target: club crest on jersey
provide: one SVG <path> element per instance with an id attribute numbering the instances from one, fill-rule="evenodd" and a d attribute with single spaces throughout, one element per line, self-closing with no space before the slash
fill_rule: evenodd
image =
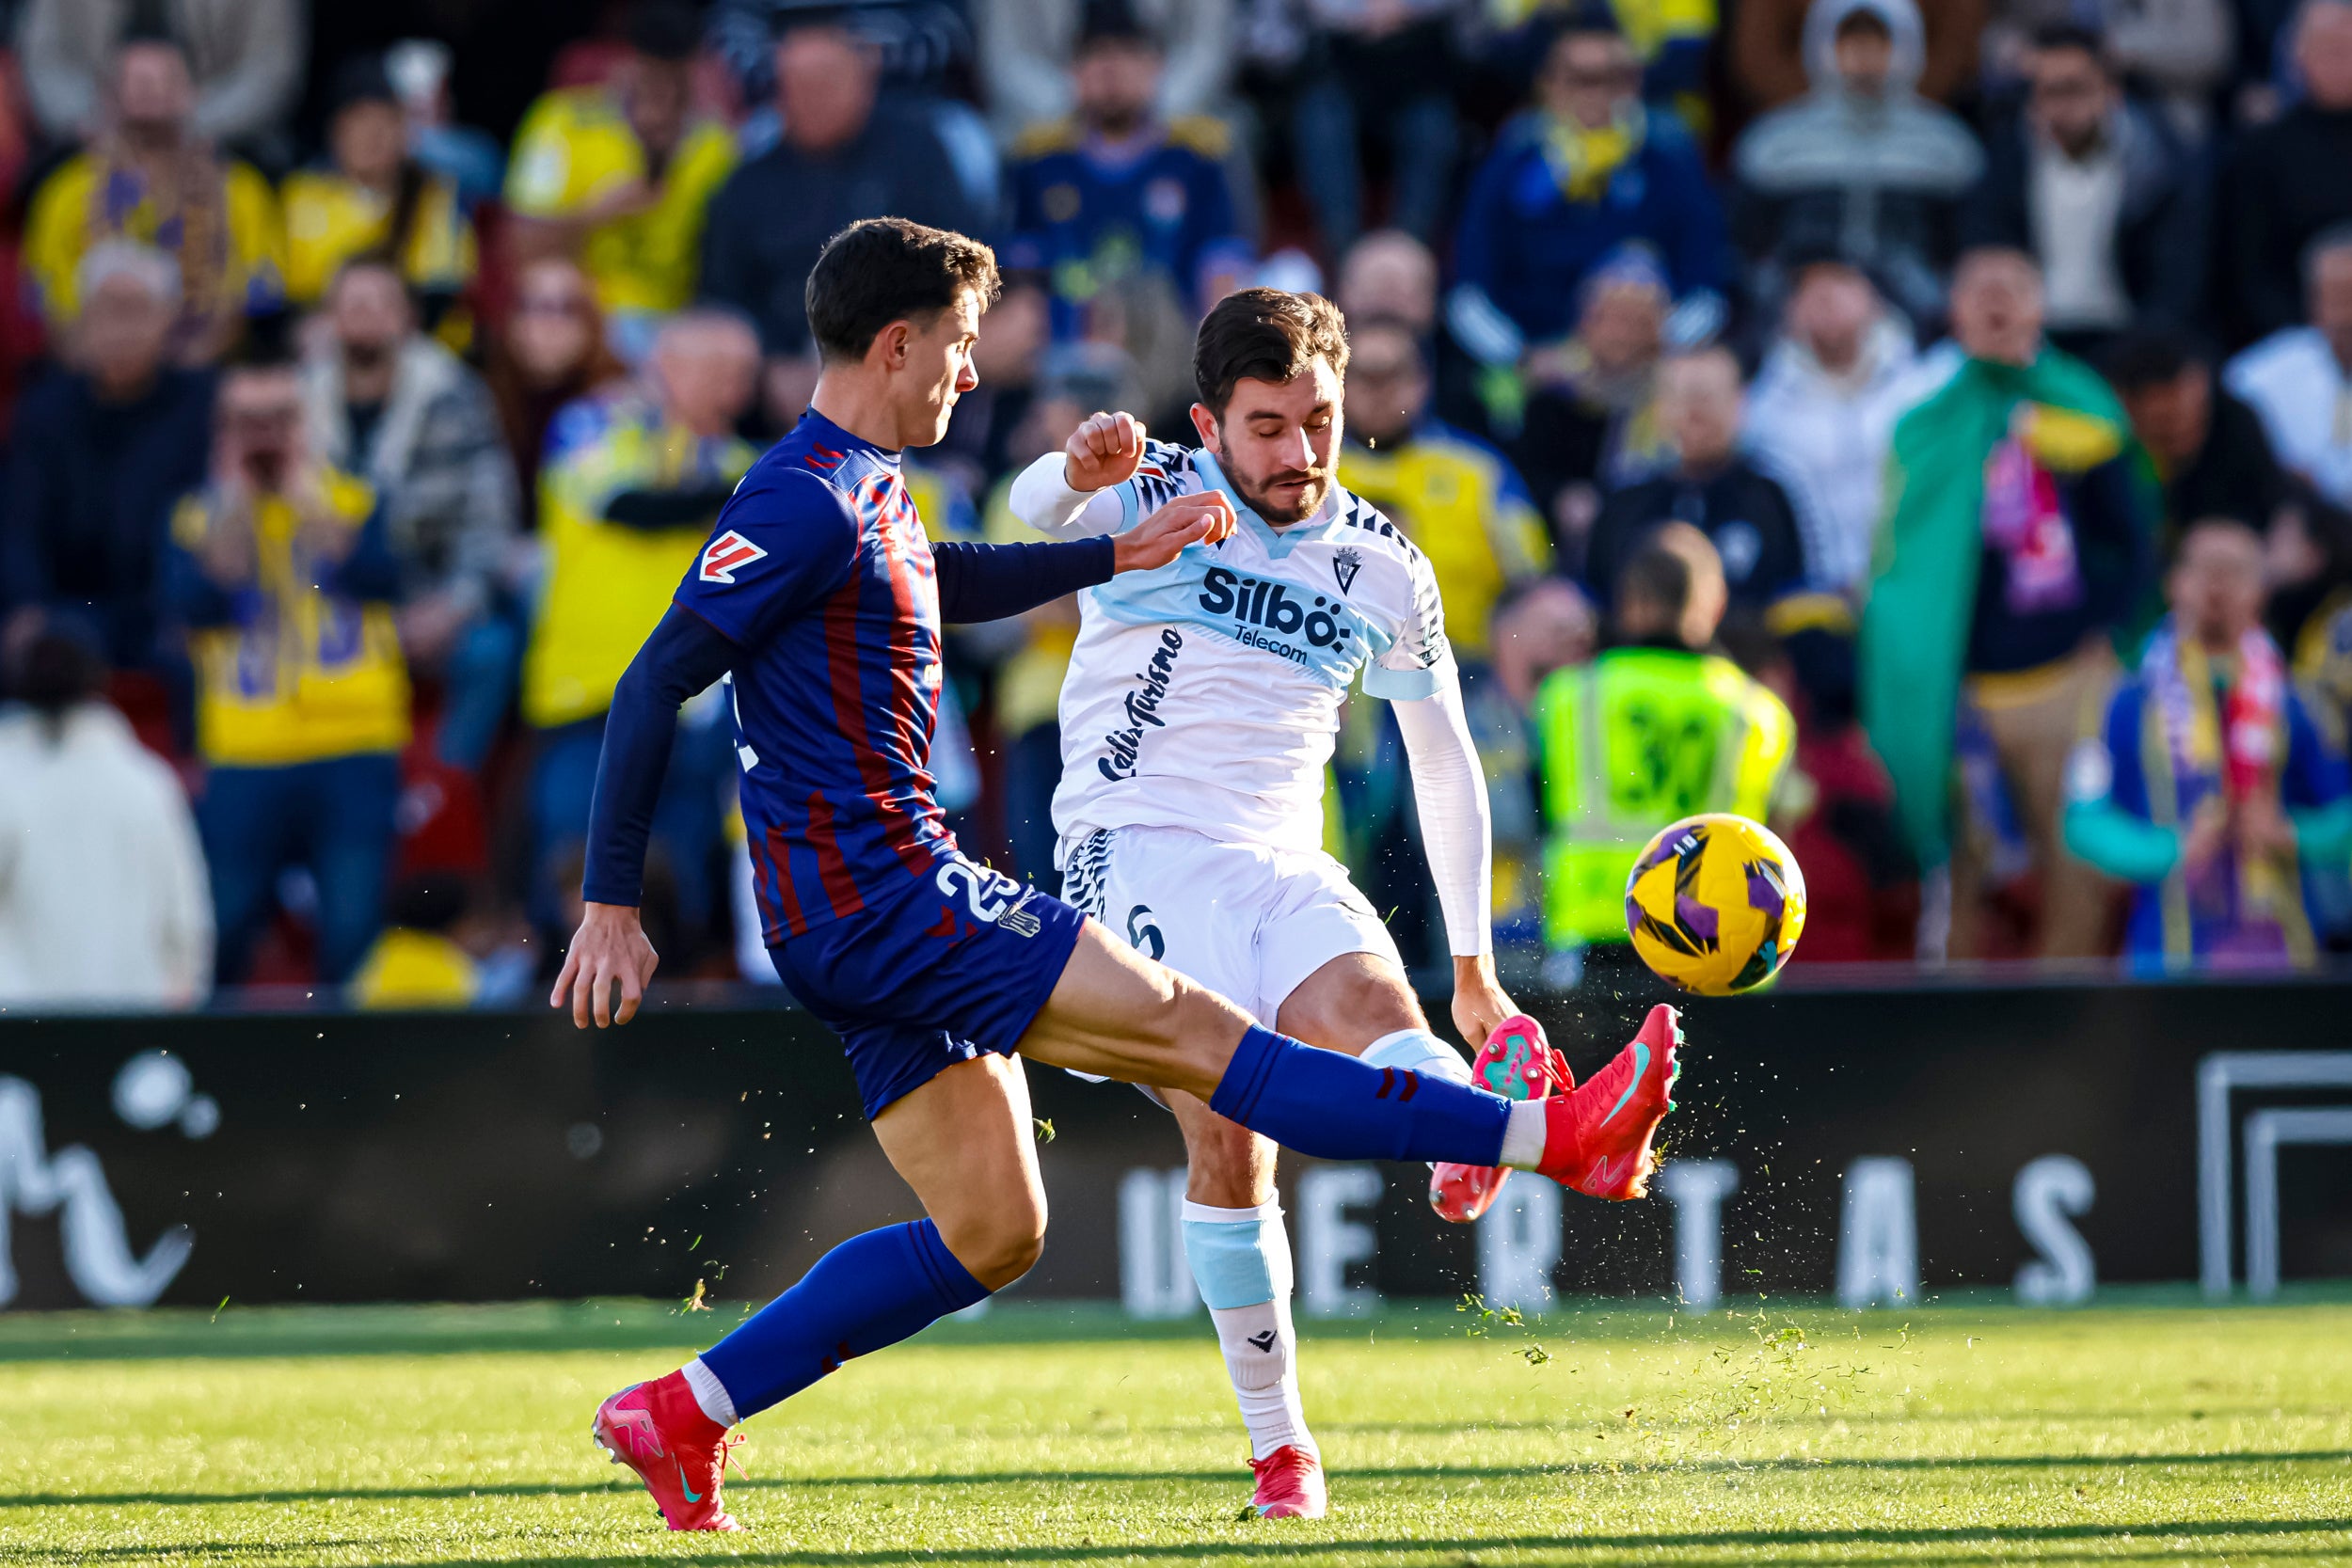
<path id="1" fill-rule="evenodd" d="M 701 558 L 697 575 L 701 581 L 733 585 L 738 570 L 766 557 L 770 552 L 744 538 L 739 531 L 729 531 L 707 547 Z"/>
<path id="2" fill-rule="evenodd" d="M 1356 547 L 1349 546 L 1335 550 L 1332 557 L 1332 568 L 1341 594 L 1349 592 L 1361 565 L 1361 554 Z"/>

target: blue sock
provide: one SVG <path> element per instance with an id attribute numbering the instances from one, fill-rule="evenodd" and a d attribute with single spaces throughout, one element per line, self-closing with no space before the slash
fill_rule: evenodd
<path id="1" fill-rule="evenodd" d="M 739 1420 L 772 1406 L 834 1370 L 844 1361 L 906 1338 L 943 1316 L 974 1305 L 991 1293 L 947 1251 L 933 1222 L 928 1219 L 862 1233 L 828 1251 L 797 1284 L 741 1324 L 700 1357 L 727 1391 Z"/>
<path id="2" fill-rule="evenodd" d="M 1255 1026 L 1247 1030 L 1210 1103 L 1214 1111 L 1302 1154 L 1317 1158 L 1449 1162 L 1476 1165 L 1499 1164 L 1511 1101 L 1470 1085 L 1416 1071 L 1371 1066 L 1340 1053 L 1317 1049 Z"/>

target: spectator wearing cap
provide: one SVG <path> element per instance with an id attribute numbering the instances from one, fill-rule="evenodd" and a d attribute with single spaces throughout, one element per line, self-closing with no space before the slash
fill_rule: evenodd
<path id="1" fill-rule="evenodd" d="M 2100 876 L 2061 850 L 2058 829 L 2067 757 L 2086 712 L 2114 678 L 2114 640 L 2138 613 L 2153 577 L 2153 506 L 2131 467 L 2125 414 L 2104 380 L 2042 338 L 2039 269 L 2023 251 L 1970 251 L 1956 268 L 1952 298 L 1953 334 L 1965 356 L 1941 387 L 1897 421 L 1887 470 L 1888 502 L 1860 640 L 1862 711 L 1871 740 L 1888 768 L 1905 836 L 1917 863 L 1948 891 L 1950 957 L 1985 957 L 1991 939 L 1984 898 L 2000 876 L 2005 843 L 2039 876 L 2042 912 L 2034 948 L 2046 958 L 2091 957 L 2102 942 L 2107 891 Z M 1967 781 L 1961 826 L 1951 816 L 1963 737 Z"/>
<path id="2" fill-rule="evenodd" d="M 574 863 L 585 835 L 605 721 L 619 677 L 663 611 L 755 451 L 734 433 L 757 385 L 758 347 L 750 327 L 732 312 L 699 309 L 674 315 L 661 325 L 638 381 L 566 407 L 550 427 L 541 479 L 539 535 L 547 561 L 523 669 L 521 710 L 539 742 L 531 787 L 535 917 L 549 928 L 561 924 L 563 868 Z M 700 929 L 712 910 L 709 857 L 720 834 L 719 790 L 730 760 L 723 725 L 708 708 L 684 728 L 656 822 L 690 927 Z"/>
<path id="3" fill-rule="evenodd" d="M 1771 306 L 1783 290 L 1782 257 L 1830 252 L 1870 270 L 1899 309 L 1919 324 L 1941 318 L 1944 276 L 1955 253 L 1955 226 L 1962 200 L 1982 171 L 1982 152 L 1963 120 L 1917 90 L 1926 55 L 1920 15 L 1912 0 L 1815 0 L 1804 23 L 1805 57 L 1812 87 L 1804 98 L 1762 116 L 1743 132 L 1734 149 L 1735 230 L 1742 252 L 1762 269 L 1757 289 Z"/>
<path id="4" fill-rule="evenodd" d="M 305 310 L 319 305 L 342 264 L 364 254 L 389 256 L 417 297 L 428 328 L 437 327 L 474 276 L 477 261 L 475 235 L 453 181 L 426 170 L 409 152 L 406 114 L 381 59 L 369 55 L 347 61 L 334 78 L 327 128 L 327 162 L 289 175 L 279 190 L 287 231 L 286 285 L 289 300 Z"/>
<path id="5" fill-rule="evenodd" d="M 197 749 L 207 768 L 199 816 L 213 879 L 220 982 L 242 981 L 275 907 L 280 872 L 304 865 L 316 884 L 316 974 L 330 985 L 343 982 L 367 950 L 380 923 L 400 784 L 399 753 L 408 741 L 410 690 L 393 610 L 401 576 L 372 486 L 323 462 L 311 447 L 303 415 L 300 372 L 292 363 L 256 358 L 229 369 L 221 379 L 212 471 L 205 484 L 181 501 L 172 517 L 166 602 L 185 633 L 198 675 Z"/>
<path id="6" fill-rule="evenodd" d="M 2301 94 L 2276 120 L 2249 129 L 2237 141 L 2219 182 L 2217 306 L 2235 344 L 2286 330 L 2303 319 L 2306 277 L 2300 270 L 2320 235 L 2352 221 L 2352 0 L 2306 0 L 2293 24 L 2292 59 Z"/>
<path id="7" fill-rule="evenodd" d="M 1657 375 L 1669 304 L 1665 276 L 1645 247 L 1625 247 L 1586 276 L 1581 288 L 1577 330 L 1567 341 L 1529 356 L 1517 436 L 1507 447 L 1550 530 L 1559 564 L 1571 573 L 1580 569 L 1602 494 L 1649 477 L 1672 458 L 1656 406 Z M 1502 380 L 1490 371 L 1488 386 Z"/>
<path id="8" fill-rule="evenodd" d="M 782 423 L 796 418 L 814 386 L 815 366 L 805 315 L 804 284 L 826 241 L 859 218 L 889 214 L 941 228 L 969 230 L 981 227 L 946 149 L 925 118 L 905 103 L 881 98 L 882 61 L 876 49 L 841 22 L 820 14 L 789 26 L 775 46 L 776 86 L 784 130 L 780 142 L 730 175 L 714 204 L 702 260 L 700 292 L 703 298 L 739 310 L 755 324 L 770 363 L 769 412 Z"/>
<path id="9" fill-rule="evenodd" d="M 1790 268 L 1781 327 L 1749 392 L 1742 444 L 1781 479 L 1797 509 L 1811 581 L 1836 592 L 1857 594 L 1866 587 L 1883 503 L 1883 473 L 1893 424 L 1910 396 L 1917 358 L 1910 333 L 1890 311 L 1864 272 L 1832 254 L 1800 261 Z"/>
<path id="10" fill-rule="evenodd" d="M 990 111 L 1003 138 L 1010 144 L 1026 133 L 1081 113 L 1080 87 L 1072 74 L 1096 6 L 1086 0 L 998 0 L 977 9 L 980 70 Z M 1218 113 L 1225 106 L 1235 51 L 1233 0 L 1132 0 L 1132 15 L 1162 51 L 1163 66 L 1155 79 L 1152 113 L 1168 125 Z"/>
<path id="11" fill-rule="evenodd" d="M 2025 62 L 2029 89 L 2024 108 L 1993 135 L 1984 174 L 1963 211 L 1963 243 L 2026 249 L 2040 261 L 2045 280 L 2047 331 L 2069 353 L 2094 356 L 2116 333 L 2134 324 L 2187 326 L 2202 310 L 2209 212 L 2204 168 L 2159 112 L 2126 97 L 2099 35 L 2073 24 L 2057 24 L 2038 34 Z"/>
<path id="12" fill-rule="evenodd" d="M 1446 214 L 1460 138 L 1451 85 L 1454 4 L 1449 0 L 1307 0 L 1307 55 L 1290 102 L 1293 152 L 1328 255 L 1342 256 L 1364 231 L 1364 193 L 1359 142 L 1370 131 L 1385 141 L 1392 169 L 1390 226 L 1432 243 Z"/>
<path id="13" fill-rule="evenodd" d="M 594 282 L 617 349 L 632 360 L 643 353 L 658 318 L 692 299 L 710 201 L 736 164 L 735 143 L 725 127 L 692 113 L 690 71 L 700 36 L 696 12 L 674 0 L 646 0 L 629 14 L 627 55 L 604 85 L 550 90 L 532 105 L 516 132 L 504 192 L 522 260 L 564 255 L 578 260 Z"/>
<path id="14" fill-rule="evenodd" d="M 189 132 L 193 138 L 262 155 L 282 143 L 284 123 L 302 93 L 310 8 L 295 0 L 175 0 L 160 6 L 149 0 L 28 0 L 20 16 L 17 47 L 36 117 L 48 138 L 60 144 L 86 141 L 106 134 L 110 78 L 119 41 L 135 31 L 170 43 L 183 55 L 190 80 Z"/>
<path id="15" fill-rule="evenodd" d="M 0 712 L 0 1005 L 19 1011 L 44 1005 L 120 1009 L 192 1006 L 205 999 L 213 984 L 213 915 L 203 858 L 186 798 L 172 768 L 142 746 L 123 718 L 103 699 L 107 669 L 94 647 L 58 627 L 37 629 L 13 655 L 8 686 L 21 706 Z"/>
<path id="16" fill-rule="evenodd" d="M 2125 942 L 2126 961 L 2142 972 L 2311 968 L 2319 950 L 2304 888 L 2305 869 L 2340 872 L 2352 854 L 2352 784 L 2341 746 L 2314 720 L 2290 675 L 2284 653 L 2263 627 L 2264 547 L 2255 531 L 2233 519 L 2215 517 L 2190 526 L 2166 585 L 2171 612 L 2150 639 L 2137 672 L 2116 689 L 2096 735 L 2078 746 L 2069 773 L 2065 837 L 2074 852 L 2137 888 Z"/>
<path id="17" fill-rule="evenodd" d="M 1072 65 L 1076 115 L 1023 139 L 1012 173 L 1012 235 L 999 255 L 1008 271 L 1038 273 L 1049 281 L 1057 340 L 1085 336 L 1088 308 L 1100 292 L 1137 274 L 1153 277 L 1172 292 L 1187 317 L 1195 319 L 1242 281 L 1251 257 L 1222 163 L 1230 148 L 1223 124 L 1204 118 L 1162 123 L 1154 111 L 1164 62 L 1160 44 L 1120 0 L 1089 3 Z"/>
<path id="18" fill-rule="evenodd" d="M 1498 348 L 1552 343 L 1570 334 L 1585 275 L 1632 242 L 1654 249 L 1675 298 L 1719 292 L 1727 260 L 1722 209 L 1693 143 L 1672 116 L 1649 114 L 1639 96 L 1639 64 L 1608 13 L 1580 8 L 1559 24 L 1543 54 L 1534 106 L 1505 126 L 1467 196 L 1454 248 L 1457 284 L 1449 313 L 1472 325 L 1465 338 L 1493 339 Z"/>
<path id="19" fill-rule="evenodd" d="M 1608 495 L 1594 527 L 1581 573 L 1588 592 L 1603 602 L 1648 534 L 1668 521 L 1688 524 L 1706 536 L 1718 556 L 1730 602 L 1736 609 L 1757 612 L 1776 597 L 1804 586 L 1808 569 L 1796 513 L 1781 484 L 1740 449 L 1746 404 L 1738 361 L 1728 349 L 1717 346 L 1671 354 L 1660 365 L 1659 419 L 1675 454 L 1667 470 Z"/>
<path id="20" fill-rule="evenodd" d="M 402 571 L 398 628 L 409 668 L 439 677 L 446 690 L 437 746 L 443 761 L 469 771 L 480 768 L 506 711 L 520 657 L 520 631 L 502 605 L 513 578 L 518 502 L 516 478 L 483 380 L 439 342 L 422 333 L 401 272 L 387 259 L 360 259 L 341 268 L 325 301 L 325 325 L 304 368 L 304 404 L 311 448 L 327 465 L 368 481 L 378 498 L 387 542 Z"/>
<path id="21" fill-rule="evenodd" d="M 212 363 L 240 339 L 249 318 L 278 313 L 284 307 L 283 238 L 277 201 L 266 181 L 247 164 L 216 156 L 196 124 L 197 91 L 181 46 L 165 38 L 134 33 L 114 52 L 101 130 L 89 147 L 60 165 L 36 190 L 26 218 L 24 262 L 52 332 L 68 333 L 82 308 L 77 286 L 80 261 L 92 247 L 115 239 L 152 246 L 171 255 L 179 269 L 180 313 L 172 338 L 172 356 L 186 364 Z"/>
<path id="22" fill-rule="evenodd" d="M 108 661 L 123 668 L 153 669 L 159 657 L 156 616 L 167 520 L 176 500 L 206 477 L 212 423 L 214 373 L 173 364 L 168 350 L 180 309 L 178 267 L 168 255 L 151 248 L 114 240 L 86 253 L 78 270 L 75 293 L 84 305 L 63 344 L 62 360 L 28 390 L 19 404 L 0 505 L 0 615 L 38 606 L 87 622 Z"/>
<path id="23" fill-rule="evenodd" d="M 2283 328 L 2235 356 L 2224 370 L 2224 385 L 2257 412 L 2278 459 L 2336 506 L 2352 508 L 2352 221 L 2321 233 L 2308 247 L 2304 260 L 2309 325 Z"/>

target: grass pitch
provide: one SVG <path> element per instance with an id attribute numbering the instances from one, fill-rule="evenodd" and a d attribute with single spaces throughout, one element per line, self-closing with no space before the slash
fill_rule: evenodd
<path id="1" fill-rule="evenodd" d="M 730 1502 L 753 1532 L 730 1538 L 672 1537 L 586 1441 L 592 1405 L 616 1385 L 663 1370 L 726 1320 L 636 1304 L 547 1307 L 0 1318 L 0 1564 L 615 1563 L 667 1557 L 782 1564 L 1641 1563 L 2352 1562 L 2352 1307 L 2336 1302 L 2210 1311 L 2178 1297 L 2063 1313 L 1946 1306 L 1858 1317 L 1823 1308 L 1691 1317 L 1596 1304 L 1520 1325 L 1437 1307 L 1308 1331 L 1307 1403 L 1333 1473 L 1334 1514 L 1317 1524 L 1247 1520 L 1241 1436 L 1206 1322 L 1140 1330 L 1104 1313 L 1013 1306 L 861 1362 L 753 1425 Z"/>

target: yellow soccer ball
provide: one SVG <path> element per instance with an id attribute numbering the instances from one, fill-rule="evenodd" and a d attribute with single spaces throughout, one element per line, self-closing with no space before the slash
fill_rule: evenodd
<path id="1" fill-rule="evenodd" d="M 1801 870 L 1784 842 L 1759 823 L 1733 814 L 1708 813 L 1677 821 L 1654 836 L 1636 860 L 1626 889 L 1627 926 L 1635 951 L 1654 973 L 1682 990 L 1708 995 L 1732 995 L 1763 984 L 1774 975 L 1798 942 L 1805 919 L 1805 887 Z"/>

